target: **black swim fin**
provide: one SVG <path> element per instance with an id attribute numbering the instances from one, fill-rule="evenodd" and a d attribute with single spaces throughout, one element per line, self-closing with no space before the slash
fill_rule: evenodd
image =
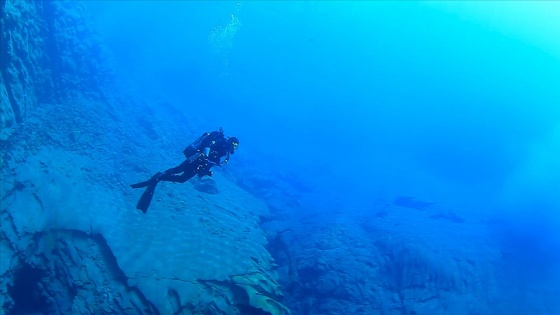
<path id="1" fill-rule="evenodd" d="M 154 192 L 158 182 L 156 181 L 155 181 L 149 185 L 144 192 L 140 198 L 137 204 L 136 208 L 141 211 L 145 214 L 147 211 L 153 198 Z"/>
<path id="2" fill-rule="evenodd" d="M 155 189 L 159 181 L 158 180 L 162 173 L 158 172 L 148 181 L 132 185 L 130 186 L 134 188 L 138 188 L 148 186 L 140 198 L 137 204 L 136 208 L 144 213 L 146 213 L 149 207 L 152 200 Z"/>
<path id="3" fill-rule="evenodd" d="M 130 187 L 133 188 L 142 188 L 148 186 L 150 184 L 150 180 L 146 180 L 148 181 L 140 182 L 135 184 L 131 184 Z"/>
<path id="4" fill-rule="evenodd" d="M 159 173 L 154 174 L 149 180 L 130 185 L 131 188 L 141 188 L 149 186 L 152 182 L 157 181 L 162 174 L 162 172 L 157 172 Z"/>

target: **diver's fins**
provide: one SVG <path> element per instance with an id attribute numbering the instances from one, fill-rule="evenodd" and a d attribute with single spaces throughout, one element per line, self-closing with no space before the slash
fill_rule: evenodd
<path id="1" fill-rule="evenodd" d="M 158 180 L 163 173 L 159 172 L 153 175 L 151 179 L 145 182 L 140 183 L 130 186 L 135 188 L 145 187 L 143 186 L 148 186 L 140 198 L 137 204 L 136 208 L 144 213 L 146 213 L 152 200 L 155 189 L 159 181 Z M 134 187 L 133 186 L 138 186 Z"/>
<path id="2" fill-rule="evenodd" d="M 159 172 L 155 174 L 149 179 L 149 180 L 130 185 L 131 188 L 141 188 L 149 186 L 153 181 L 157 182 L 157 180 L 162 174 L 163 173 Z"/>
<path id="3" fill-rule="evenodd" d="M 158 182 L 154 181 L 153 183 L 149 184 L 149 185 L 144 192 L 140 198 L 137 204 L 136 208 L 141 211 L 145 214 L 147 211 L 153 198 L 154 192 Z"/>
<path id="4" fill-rule="evenodd" d="M 148 181 L 140 182 L 135 184 L 131 184 L 130 187 L 133 188 L 142 188 L 148 186 L 150 184 L 150 180 L 146 180 Z"/>

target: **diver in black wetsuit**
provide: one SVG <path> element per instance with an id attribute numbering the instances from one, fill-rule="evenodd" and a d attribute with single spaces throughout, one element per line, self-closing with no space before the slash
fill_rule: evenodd
<path id="1" fill-rule="evenodd" d="M 213 172 L 209 169 L 215 165 L 219 166 L 223 163 L 227 163 L 231 154 L 233 155 L 239 144 L 239 140 L 235 137 L 230 137 L 226 139 L 221 128 L 220 131 L 207 132 L 202 134 L 198 139 L 186 148 L 183 152 L 187 159 L 179 165 L 169 169 L 164 172 L 159 172 L 152 176 L 149 180 L 142 182 L 130 185 L 133 188 L 138 188 L 147 187 L 140 199 L 136 207 L 145 214 L 150 204 L 157 184 L 161 181 L 168 181 L 178 183 L 183 183 L 198 174 L 199 178 L 206 176 L 212 176 Z M 222 157 L 226 157 L 223 162 L 221 160 Z"/>

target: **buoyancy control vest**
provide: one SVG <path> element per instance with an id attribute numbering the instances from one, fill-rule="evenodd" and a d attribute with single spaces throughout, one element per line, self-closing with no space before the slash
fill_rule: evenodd
<path id="1" fill-rule="evenodd" d="M 202 152 L 203 149 L 211 145 L 213 141 L 214 141 L 220 137 L 224 137 L 222 127 L 219 131 L 205 132 L 198 138 L 183 150 L 183 153 L 187 159 L 199 152 Z"/>

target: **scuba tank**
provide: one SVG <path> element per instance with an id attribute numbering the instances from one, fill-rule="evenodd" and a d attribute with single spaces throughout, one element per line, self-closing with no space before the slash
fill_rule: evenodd
<path id="1" fill-rule="evenodd" d="M 212 142 L 220 136 L 224 137 L 223 136 L 223 130 L 221 127 L 219 131 L 207 132 L 204 133 L 198 138 L 183 150 L 183 153 L 187 159 L 191 157 L 198 152 L 201 152 L 205 148 L 212 144 Z"/>

